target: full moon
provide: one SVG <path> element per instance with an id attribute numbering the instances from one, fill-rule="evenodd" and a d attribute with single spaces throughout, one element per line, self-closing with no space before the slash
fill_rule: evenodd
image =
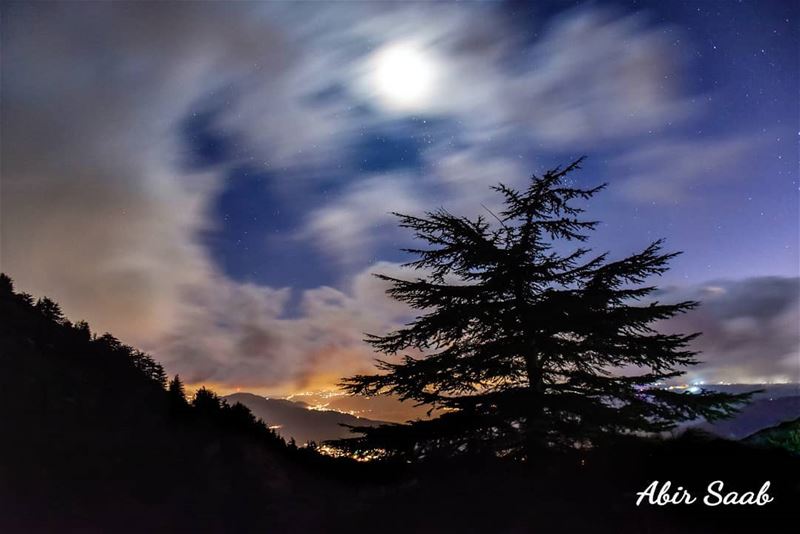
<path id="1" fill-rule="evenodd" d="M 434 90 L 436 75 L 436 65 L 434 60 L 423 50 L 411 43 L 398 43 L 389 45 L 377 51 L 372 60 L 372 79 L 373 85 L 379 97 L 387 107 L 401 111 L 408 111 L 423 108 L 429 102 Z"/>

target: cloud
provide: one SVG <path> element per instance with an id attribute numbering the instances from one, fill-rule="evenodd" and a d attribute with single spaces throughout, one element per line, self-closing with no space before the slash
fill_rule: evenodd
<path id="1" fill-rule="evenodd" d="M 377 272 L 398 276 L 407 276 L 408 271 L 395 264 L 380 261 L 354 277 L 348 287 L 342 290 L 329 287 L 321 287 L 304 291 L 301 296 L 299 317 L 287 317 L 285 312 L 290 293 L 288 288 L 276 290 L 251 284 L 238 284 L 222 279 L 187 298 L 183 320 L 165 339 L 159 340 L 156 348 L 170 368 L 178 372 L 190 383 L 212 383 L 232 387 L 267 388 L 306 388 L 323 377 L 325 387 L 351 373 L 371 370 L 374 354 L 362 340 L 365 333 L 383 333 L 398 326 L 410 316 L 410 310 L 406 306 L 391 300 L 384 294 L 388 284 L 371 275 Z"/>
<path id="2" fill-rule="evenodd" d="M 444 205 L 453 212 L 471 216 L 479 213 L 486 215 L 485 209 L 488 208 L 495 212 L 500 212 L 499 197 L 491 188 L 501 183 L 513 187 L 523 187 L 530 174 L 530 170 L 524 168 L 521 160 L 484 153 L 477 149 L 444 150 L 437 148 L 427 152 L 425 156 L 431 179 L 440 187 Z"/>
<path id="3" fill-rule="evenodd" d="M 381 99 L 373 84 L 374 55 L 380 55 L 388 43 L 410 43 L 437 68 L 436 81 L 416 112 L 457 122 L 457 144 L 435 140 L 425 151 L 423 165 L 417 176 L 390 176 L 384 202 L 403 204 L 404 200 L 424 198 L 426 208 L 445 206 L 460 213 L 475 214 L 494 202 L 489 186 L 501 181 L 514 186 L 531 174 L 519 156 L 532 146 L 571 151 L 575 154 L 626 141 L 625 150 L 638 150 L 634 141 L 644 133 L 665 130 L 668 124 L 680 124 L 702 111 L 683 88 L 679 77 L 683 66 L 662 27 L 649 24 L 643 15 L 621 16 L 610 10 L 584 8 L 567 11 L 547 25 L 540 39 L 527 45 L 522 25 L 489 6 L 453 10 L 451 6 L 427 6 L 423 9 L 392 9 L 365 19 L 351 20 L 359 9 L 337 9 L 336 18 L 350 23 L 319 28 L 311 41 L 320 73 L 333 50 L 356 49 L 355 43 L 371 43 L 373 52 L 335 57 L 343 85 L 350 88 L 348 98 L 369 103 L 380 109 Z M 378 197 L 374 177 L 354 177 L 365 181 L 311 213 L 304 232 L 328 252 L 339 250 L 339 261 L 370 255 L 377 240 L 368 238 L 376 227 L 376 215 L 356 216 L 368 196 Z M 687 177 L 703 172 L 686 162 Z M 308 76 L 308 84 L 324 86 L 315 76 Z M 324 43 L 328 50 L 316 49 L 317 43 Z M 394 109 L 383 109 L 393 117 Z M 444 140 L 453 137 L 442 132 Z"/>
<path id="4" fill-rule="evenodd" d="M 359 9 L 343 10 L 336 6 L 340 18 L 355 16 L 361 20 L 353 26 L 328 25 L 323 31 L 322 42 L 340 45 L 360 39 L 372 43 L 412 42 L 438 66 L 437 84 L 423 110 L 430 114 L 456 117 L 465 130 L 465 139 L 486 141 L 496 136 L 523 135 L 531 142 L 571 149 L 594 148 L 600 143 L 629 138 L 672 122 L 680 122 L 697 110 L 684 90 L 679 75 L 683 66 L 673 45 L 665 36 L 664 27 L 649 24 L 644 15 L 621 16 L 611 10 L 584 7 L 567 11 L 547 24 L 540 39 L 526 46 L 527 27 L 491 5 L 455 6 L 441 5 L 389 10 L 386 14 L 363 18 Z M 361 63 L 354 61 L 351 65 L 353 78 L 368 80 L 355 86 L 360 96 L 373 97 L 368 61 Z M 673 37 L 680 33 L 674 28 L 670 28 Z"/>
<path id="5" fill-rule="evenodd" d="M 582 8 L 565 13 L 546 30 L 541 40 L 531 49 L 526 70 L 514 82 L 506 101 L 505 119 L 527 122 L 535 137 L 546 143 L 576 149 L 587 147 L 595 148 L 610 141 L 626 139 L 654 129 L 663 129 L 667 122 L 683 122 L 694 108 L 679 79 L 683 67 L 662 27 L 652 27 L 641 14 L 620 17 L 611 11 Z"/>
<path id="6" fill-rule="evenodd" d="M 657 299 L 664 302 L 688 299 L 701 301 L 700 307 L 684 315 L 671 319 L 660 326 L 664 331 L 687 332 L 703 332 L 692 347 L 703 352 L 699 357 L 703 364 L 689 369 L 689 379 L 746 383 L 779 382 L 800 382 L 800 278 L 776 277 L 755 277 L 746 279 L 717 281 L 688 288 L 671 288 L 663 290 Z"/>
<path id="7" fill-rule="evenodd" d="M 737 174 L 735 171 L 740 163 L 753 152 L 756 142 L 753 138 L 736 137 L 724 139 L 664 140 L 635 148 L 620 156 L 611 165 L 621 177 L 618 189 L 622 195 L 635 202 L 651 202 L 664 203 L 684 200 L 698 194 L 707 186 L 717 181 L 732 181 Z"/>
<path id="8" fill-rule="evenodd" d="M 398 243 L 397 248 L 408 239 L 408 234 L 398 230 L 393 213 L 417 215 L 441 207 L 465 216 L 487 215 L 487 209 L 495 213 L 502 211 L 497 194 L 490 188 L 500 182 L 513 186 L 523 184 L 527 176 L 519 161 L 489 154 L 484 156 L 474 149 L 448 150 L 435 148 L 424 151 L 422 160 L 423 173 L 398 172 L 372 176 L 350 185 L 337 197 L 311 212 L 299 237 L 312 240 L 333 258 L 346 265 L 360 263 L 381 243 L 389 242 Z"/>
<path id="9" fill-rule="evenodd" d="M 413 188 L 415 177 L 401 174 L 389 174 L 372 177 L 352 184 L 337 198 L 311 213 L 300 236 L 313 238 L 327 253 L 345 264 L 363 261 L 365 253 L 373 248 L 375 244 L 397 232 L 396 222 L 392 212 L 411 213 L 419 211 L 418 206 L 424 203 L 416 195 Z"/>

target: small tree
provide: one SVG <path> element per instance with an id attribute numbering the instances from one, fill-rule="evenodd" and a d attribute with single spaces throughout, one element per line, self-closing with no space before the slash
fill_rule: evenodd
<path id="1" fill-rule="evenodd" d="M 14 290 L 13 281 L 9 276 L 4 273 L 0 273 L 0 295 L 12 295 Z"/>
<path id="2" fill-rule="evenodd" d="M 421 217 L 398 214 L 402 227 L 411 229 L 429 247 L 406 250 L 419 258 L 408 264 L 423 275 L 410 281 L 377 274 L 391 285 L 388 294 L 421 312 L 408 326 L 383 336 L 369 336 L 367 341 L 383 354 L 394 355 L 413 348 L 418 355 L 404 355 L 399 362 L 379 361 L 381 373 L 344 379 L 343 385 L 349 393 L 365 395 L 392 394 L 443 410 L 438 418 L 405 424 L 353 428 L 362 436 L 331 442 L 356 454 L 382 453 L 416 458 L 439 454 L 487 452 L 530 459 L 545 448 L 593 445 L 612 435 L 659 432 L 673 428 L 680 421 L 703 417 L 711 420 L 730 415 L 746 397 L 707 392 L 691 395 L 656 387 L 657 383 L 684 374 L 677 368 L 698 363 L 688 344 L 697 334 L 675 335 L 656 332 L 651 324 L 694 308 L 698 303 L 688 301 L 671 304 L 642 301 L 656 289 L 643 283 L 649 276 L 662 274 L 676 253 L 664 253 L 658 240 L 641 252 L 617 261 L 608 261 L 605 253 L 588 259 L 589 249 L 578 247 L 561 253 L 570 243 L 583 242 L 598 223 L 579 218 L 583 210 L 573 203 L 590 199 L 605 186 L 583 189 L 571 186 L 565 177 L 580 166 L 580 159 L 563 169 L 557 168 L 531 180 L 524 192 L 502 185 L 494 188 L 502 197 L 506 209 L 488 219 L 460 217 L 441 209 Z M 612 372 L 622 368 L 643 370 L 634 377 Z"/>
<path id="3" fill-rule="evenodd" d="M 46 319 L 54 322 L 61 323 L 65 320 L 63 313 L 59 304 L 48 297 L 41 297 L 36 303 L 35 308 Z"/>
<path id="4" fill-rule="evenodd" d="M 87 321 L 83 320 L 77 322 L 72 325 L 74 334 L 77 339 L 84 343 L 87 343 L 91 341 L 92 335 L 90 326 Z"/>
<path id="5" fill-rule="evenodd" d="M 188 406 L 188 402 L 186 398 L 185 387 L 178 374 L 176 374 L 173 379 L 168 382 L 167 392 L 170 404 L 176 406 L 181 407 Z"/>
<path id="6" fill-rule="evenodd" d="M 218 416 L 222 409 L 223 404 L 223 400 L 211 390 L 201 387 L 195 394 L 192 400 L 191 404 L 195 411 L 202 416 L 209 418 L 214 418 Z"/>
<path id="7" fill-rule="evenodd" d="M 187 403 L 186 398 L 185 389 L 184 385 L 179 376 L 176 374 L 173 379 L 169 381 L 168 388 L 168 394 L 178 402 Z"/>

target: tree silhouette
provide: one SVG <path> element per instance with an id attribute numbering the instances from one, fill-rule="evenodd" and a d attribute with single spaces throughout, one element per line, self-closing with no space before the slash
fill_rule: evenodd
<path id="1" fill-rule="evenodd" d="M 47 297 L 42 297 L 37 302 L 35 306 L 36 310 L 40 312 L 45 319 L 59 323 L 64 321 L 64 317 L 60 305 L 54 301 Z"/>
<path id="2" fill-rule="evenodd" d="M 409 281 L 377 274 L 392 285 L 387 294 L 420 311 L 420 315 L 404 328 L 382 336 L 368 336 L 367 341 L 384 354 L 395 355 L 412 348 L 417 355 L 405 354 L 398 363 L 379 359 L 379 374 L 354 376 L 342 382 L 348 392 L 361 395 L 394 394 L 442 411 L 439 417 L 403 425 L 352 428 L 362 435 L 330 443 L 356 454 L 385 454 L 419 458 L 433 455 L 483 452 L 532 460 L 545 448 L 596 445 L 611 436 L 666 431 L 681 421 L 702 417 L 712 420 L 730 415 L 746 397 L 707 392 L 692 395 L 657 387 L 657 383 L 682 375 L 680 367 L 699 363 L 687 344 L 698 334 L 662 334 L 653 329 L 652 323 L 694 308 L 698 303 L 689 301 L 667 304 L 646 300 L 656 289 L 643 283 L 649 276 L 662 274 L 676 253 L 664 253 L 658 240 L 640 252 L 617 261 L 607 261 L 607 254 L 589 257 L 590 249 L 568 245 L 585 241 L 598 222 L 583 219 L 576 202 L 589 200 L 606 186 L 578 189 L 567 176 L 580 167 L 581 159 L 562 169 L 557 168 L 533 179 L 522 192 L 501 184 L 493 189 L 501 195 L 505 210 L 491 217 L 463 218 L 441 209 L 421 217 L 397 214 L 403 226 L 428 245 L 425 249 L 407 249 L 418 258 L 409 264 L 423 276 Z"/>
<path id="3" fill-rule="evenodd" d="M 190 410 L 190 406 L 186 397 L 185 388 L 178 374 L 173 379 L 169 381 L 167 388 L 167 401 L 170 413 L 174 417 L 179 419 L 182 418 L 188 414 Z"/>
<path id="4" fill-rule="evenodd" d="M 85 343 L 90 341 L 92 336 L 91 330 L 90 326 L 87 321 L 83 320 L 73 323 L 73 331 L 75 335 L 80 341 Z"/>
<path id="5" fill-rule="evenodd" d="M 9 295 L 13 294 L 14 287 L 13 284 L 13 280 L 9 276 L 4 273 L 0 273 L 0 295 Z"/>
<path id="6" fill-rule="evenodd" d="M 179 375 L 175 375 L 175 377 L 169 382 L 167 390 L 168 394 L 171 398 L 175 399 L 175 401 L 183 404 L 187 403 L 184 385 L 180 379 Z"/>
<path id="7" fill-rule="evenodd" d="M 208 389 L 201 389 L 189 404 L 181 380 L 177 376 L 167 385 L 163 368 L 148 355 L 124 343 L 109 333 L 94 337 L 87 321 L 69 322 L 55 301 L 15 292 L 12 279 L 0 272 L 0 421 L 15 431 L 0 439 L 0 532 L 36 532 L 54 525 L 68 524 L 80 515 L 82 525 L 92 531 L 136 532 L 197 530 L 207 532 L 270 530 L 274 513 L 263 506 L 277 495 L 273 485 L 263 483 L 284 467 L 295 473 L 294 462 L 316 460 L 306 453 L 287 447 L 284 440 L 240 403 L 230 406 Z M 186 505 L 204 510 L 201 519 L 185 515 Z"/>
<path id="8" fill-rule="evenodd" d="M 212 391 L 202 386 L 195 394 L 192 400 L 192 406 L 197 412 L 203 416 L 211 418 L 215 417 L 222 410 L 222 399 Z"/>

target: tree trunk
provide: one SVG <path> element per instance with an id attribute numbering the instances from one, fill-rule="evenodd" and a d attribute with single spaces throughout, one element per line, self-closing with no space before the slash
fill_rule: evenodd
<path id="1" fill-rule="evenodd" d="M 526 356 L 526 365 L 530 395 L 530 399 L 526 407 L 526 451 L 527 461 L 531 463 L 538 463 L 546 450 L 545 433 L 543 426 L 544 420 L 544 384 L 537 356 Z"/>

